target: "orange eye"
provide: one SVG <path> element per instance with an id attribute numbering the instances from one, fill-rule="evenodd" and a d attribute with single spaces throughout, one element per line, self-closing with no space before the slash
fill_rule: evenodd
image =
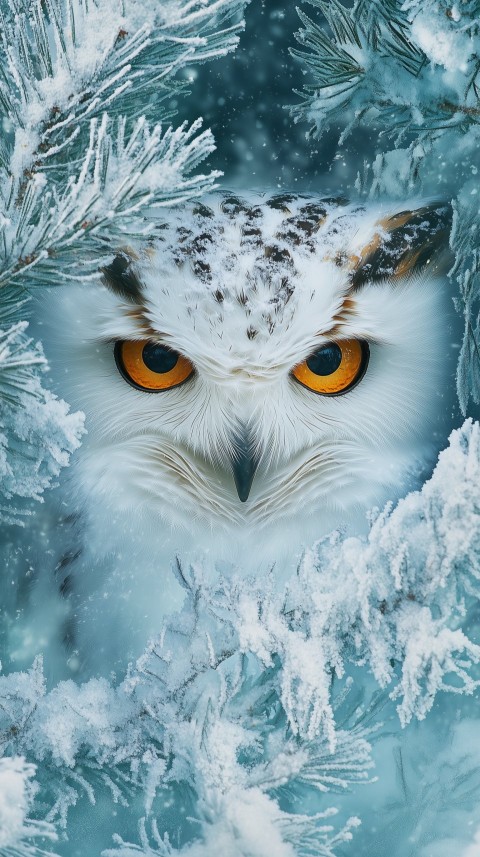
<path id="1" fill-rule="evenodd" d="M 327 343 L 317 350 L 305 361 L 295 367 L 292 371 L 293 376 L 300 384 L 318 394 L 336 396 L 351 390 L 364 376 L 369 361 L 369 347 L 365 341 L 353 339 Z"/>
<path id="2" fill-rule="evenodd" d="M 132 386 L 147 392 L 157 392 L 173 388 L 183 383 L 193 374 L 194 368 L 191 362 L 184 356 L 162 344 L 150 340 L 134 341 L 127 340 L 116 342 L 114 353 L 117 366 L 121 374 Z"/>

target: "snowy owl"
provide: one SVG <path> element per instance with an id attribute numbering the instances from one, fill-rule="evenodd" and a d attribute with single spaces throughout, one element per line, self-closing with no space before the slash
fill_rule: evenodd
<path id="1" fill-rule="evenodd" d="M 453 347 L 445 259 L 451 214 L 449 206 L 438 203 L 363 206 L 342 199 L 283 194 L 248 197 L 217 193 L 203 201 L 173 207 L 155 226 L 148 240 L 119 248 L 100 273 L 101 283 L 68 287 L 45 301 L 45 316 L 54 327 L 46 342 L 59 393 L 86 416 L 87 435 L 59 498 L 70 513 L 63 522 L 64 552 L 56 558 L 55 579 L 63 594 L 72 652 L 82 652 L 81 635 L 110 666 L 136 654 L 149 635 L 159 630 L 161 614 L 181 603 L 181 590 L 169 568 L 178 556 L 184 562 L 257 574 L 274 563 L 279 575 L 293 570 L 303 548 L 339 525 L 362 526 L 367 510 L 399 495 L 422 477 L 450 428 L 455 353 Z"/>

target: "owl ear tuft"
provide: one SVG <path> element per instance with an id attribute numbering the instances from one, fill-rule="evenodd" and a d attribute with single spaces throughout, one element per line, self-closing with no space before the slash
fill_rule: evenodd
<path id="1" fill-rule="evenodd" d="M 352 286 L 355 291 L 368 282 L 405 277 L 431 263 L 437 273 L 443 272 L 448 261 L 449 239 L 452 221 L 452 207 L 448 204 L 435 203 L 415 210 L 405 210 L 378 222 L 379 229 L 374 234 L 370 242 L 351 260 L 352 274 Z"/>
<path id="2" fill-rule="evenodd" d="M 142 286 L 140 280 L 131 268 L 132 258 L 124 252 L 118 253 L 110 264 L 100 269 L 104 276 L 104 280 L 105 284 L 115 295 L 132 303 L 141 303 L 142 299 Z"/>

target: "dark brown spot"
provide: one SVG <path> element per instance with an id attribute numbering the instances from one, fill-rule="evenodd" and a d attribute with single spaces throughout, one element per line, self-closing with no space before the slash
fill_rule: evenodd
<path id="1" fill-rule="evenodd" d="M 284 221 L 277 233 L 277 237 L 284 240 L 293 245 L 305 244 L 312 251 L 315 249 L 313 244 L 309 243 L 306 239 L 310 238 L 320 227 L 325 221 L 327 212 L 324 207 L 314 203 L 310 203 L 302 207 L 298 215 L 289 218 Z"/>
<path id="2" fill-rule="evenodd" d="M 291 256 L 289 250 L 286 248 L 282 248 L 277 245 L 266 245 L 264 250 L 266 258 L 273 262 L 291 262 Z"/>
<path id="3" fill-rule="evenodd" d="M 249 211 L 249 207 L 245 200 L 236 196 L 228 196 L 221 202 L 220 208 L 223 213 L 231 217 L 235 216 L 242 212 L 245 213 Z"/>
<path id="4" fill-rule="evenodd" d="M 215 216 L 213 210 L 202 203 L 197 203 L 193 209 L 193 214 L 198 215 L 204 218 L 210 218 Z"/>
<path id="5" fill-rule="evenodd" d="M 248 224 L 242 226 L 241 231 L 241 245 L 259 246 L 263 243 L 263 239 L 262 230 L 259 228 Z"/>
<path id="6" fill-rule="evenodd" d="M 288 228 L 280 230 L 276 233 L 276 237 L 289 243 L 292 245 L 297 246 L 302 243 L 303 237 L 299 232 L 292 228 Z"/>
<path id="7" fill-rule="evenodd" d="M 289 204 L 296 200 L 295 195 L 291 194 L 279 194 L 272 196 L 268 201 L 267 199 L 266 204 L 269 208 L 282 211 L 285 213 L 290 213 Z"/>
<path id="8" fill-rule="evenodd" d="M 246 331 L 248 339 L 252 340 L 257 336 L 258 332 L 256 329 L 250 326 Z"/>
<path id="9" fill-rule="evenodd" d="M 349 204 L 350 200 L 347 197 L 340 196 L 336 197 L 327 197 L 322 199 L 322 202 L 327 205 L 329 205 L 341 207 Z"/>
<path id="10" fill-rule="evenodd" d="M 131 302 L 140 303 L 142 300 L 142 286 L 140 281 L 136 274 L 132 271 L 131 266 L 132 261 L 125 253 L 119 253 L 109 265 L 100 269 L 104 276 L 104 283 L 112 292 L 118 296 Z"/>
<path id="11" fill-rule="evenodd" d="M 185 242 L 187 238 L 192 237 L 192 233 L 193 234 L 191 230 L 185 227 L 179 227 L 177 230 L 178 241 L 181 243 Z"/>
<path id="12" fill-rule="evenodd" d="M 197 258 L 193 263 L 193 270 L 194 274 L 204 281 L 211 281 L 211 268 L 209 264 Z"/>
<path id="13" fill-rule="evenodd" d="M 449 204 L 442 205 L 437 203 L 417 210 L 400 212 L 379 222 L 379 229 L 359 255 L 351 260 L 353 270 L 351 283 L 354 290 L 362 287 L 365 283 L 379 281 L 386 278 L 400 278 L 421 269 L 434 258 L 436 263 L 448 255 L 448 246 L 452 217 L 452 208 Z"/>
<path id="14" fill-rule="evenodd" d="M 200 234 L 195 237 L 191 243 L 190 248 L 190 252 L 198 254 L 204 254 L 207 250 L 208 245 L 213 244 L 213 238 L 210 234 L 205 232 Z"/>
<path id="15" fill-rule="evenodd" d="M 308 203 L 300 209 L 299 214 L 308 224 L 308 227 L 311 231 L 316 230 L 323 224 L 327 216 L 327 210 L 323 204 L 315 203 Z"/>

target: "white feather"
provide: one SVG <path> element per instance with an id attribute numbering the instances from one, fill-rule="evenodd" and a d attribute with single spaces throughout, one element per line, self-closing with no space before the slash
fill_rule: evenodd
<path id="1" fill-rule="evenodd" d="M 181 592 L 168 569 L 178 553 L 185 562 L 200 559 L 213 575 L 220 562 L 258 574 L 274 561 L 280 577 L 288 572 L 306 545 L 339 525 L 362 526 L 367 508 L 398 496 L 424 474 L 440 441 L 450 430 L 455 355 L 450 343 L 450 299 L 446 282 L 426 272 L 406 279 L 366 285 L 355 294 L 355 314 L 345 316 L 339 337 L 368 339 L 371 357 L 365 377 L 353 390 L 339 397 L 319 396 L 297 384 L 290 371 L 326 341 L 349 290 L 348 270 L 335 264 L 335 256 L 359 253 L 385 209 L 329 205 L 326 223 L 315 233 L 315 247 L 294 246 L 284 271 L 261 260 L 264 251 L 242 239 L 242 217 L 230 218 L 221 211 L 222 196 L 207 201 L 214 211 L 204 258 L 209 266 L 209 279 L 196 277 L 188 260 L 178 265 L 178 227 L 196 229 L 191 205 L 173 212 L 158 241 L 138 258 L 133 267 L 143 286 L 144 318 L 132 312 L 132 304 L 98 283 L 78 285 L 44 298 L 44 316 L 51 326 L 46 344 L 59 393 L 74 407 L 85 411 L 88 434 L 68 476 L 68 504 L 83 511 L 83 553 L 75 565 L 74 596 L 79 649 L 90 649 L 97 670 L 101 651 L 107 666 L 137 655 L 148 636 L 159 630 L 162 615 L 180 603 Z M 131 387 L 118 372 L 112 352 L 115 340 L 145 338 L 142 325 L 146 323 L 160 340 L 190 358 L 196 374 L 182 386 L 154 395 Z M 247 424 L 260 460 L 247 503 L 239 501 L 231 471 L 232 438 L 238 424 Z M 262 247 L 273 244 L 285 214 L 262 205 L 255 223 L 261 230 Z"/>

